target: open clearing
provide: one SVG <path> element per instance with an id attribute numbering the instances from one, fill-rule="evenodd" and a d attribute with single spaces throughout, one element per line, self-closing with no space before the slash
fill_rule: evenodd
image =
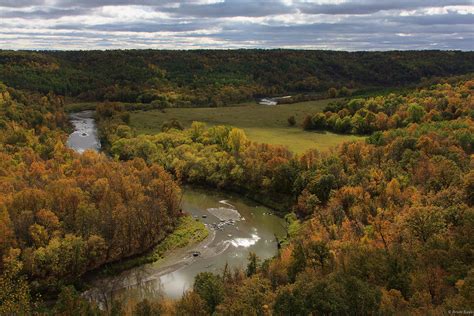
<path id="1" fill-rule="evenodd" d="M 154 134 L 160 132 L 163 123 L 172 119 L 177 119 L 185 127 L 189 127 L 193 121 L 206 122 L 209 126 L 218 125 L 227 125 L 242 128 L 250 139 L 257 142 L 282 145 L 297 153 L 301 153 L 310 148 L 316 148 L 322 151 L 346 141 L 363 139 L 363 137 L 351 135 L 341 135 L 327 132 L 326 133 L 302 131 L 301 124 L 306 115 L 322 111 L 327 104 L 334 100 L 319 100 L 299 103 L 270 106 L 254 104 L 248 104 L 230 107 L 208 108 L 167 108 L 164 113 L 159 110 L 133 112 L 131 116 L 131 126 L 136 129 L 139 134 Z M 294 127 L 288 126 L 287 118 L 291 115 L 295 116 L 297 123 Z"/>

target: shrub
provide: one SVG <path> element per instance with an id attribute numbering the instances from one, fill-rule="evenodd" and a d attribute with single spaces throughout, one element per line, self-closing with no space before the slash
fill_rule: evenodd
<path id="1" fill-rule="evenodd" d="M 296 122 L 296 120 L 294 116 L 291 116 L 287 119 L 289 126 L 295 126 Z"/>

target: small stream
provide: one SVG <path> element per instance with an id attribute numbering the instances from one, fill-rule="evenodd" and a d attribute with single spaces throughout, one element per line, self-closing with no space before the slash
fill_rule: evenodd
<path id="1" fill-rule="evenodd" d="M 106 304 L 112 299 L 141 299 L 158 295 L 162 295 L 173 298 L 180 298 L 184 291 L 192 287 L 196 274 L 206 271 L 218 273 L 222 272 L 226 264 L 229 268 L 246 267 L 249 252 L 255 252 L 259 258 L 263 260 L 275 256 L 278 250 L 275 236 L 282 237 L 286 235 L 286 230 L 284 220 L 273 214 L 270 209 L 237 195 L 208 189 L 200 189 L 189 187 L 183 187 L 183 194 L 182 205 L 183 210 L 205 224 L 209 231 L 209 235 L 204 241 L 170 252 L 163 260 L 128 270 L 116 276 L 97 279 L 92 282 L 93 288 L 83 294 L 89 298 Z M 100 145 L 92 112 L 81 112 L 70 116 L 76 130 L 69 136 L 68 145 L 80 153 L 87 149 L 100 150 Z"/>

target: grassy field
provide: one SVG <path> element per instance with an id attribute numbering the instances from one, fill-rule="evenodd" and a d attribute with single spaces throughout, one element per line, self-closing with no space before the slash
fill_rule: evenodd
<path id="1" fill-rule="evenodd" d="M 174 108 L 166 109 L 164 113 L 158 110 L 133 112 L 131 116 L 131 126 L 136 129 L 138 133 L 149 134 L 160 132 L 163 123 L 174 118 L 180 121 L 185 127 L 189 127 L 193 121 L 200 121 L 212 125 L 228 125 L 243 128 L 250 139 L 257 142 L 284 145 L 298 154 L 309 148 L 316 148 L 320 150 L 326 150 L 331 147 L 346 141 L 363 138 L 351 135 L 341 135 L 327 132 L 325 133 L 302 131 L 301 124 L 306 115 L 322 111 L 331 100 L 320 100 L 299 103 L 271 106 L 267 106 L 255 104 L 249 104 L 231 107 L 213 108 Z M 287 118 L 292 115 L 296 117 L 297 125 L 293 127 L 288 126 Z"/>

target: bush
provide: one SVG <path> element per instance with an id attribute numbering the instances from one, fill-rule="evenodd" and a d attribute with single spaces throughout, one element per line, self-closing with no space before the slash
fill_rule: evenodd
<path id="1" fill-rule="evenodd" d="M 312 118 L 312 128 L 315 129 L 320 130 L 324 130 L 327 126 L 326 117 L 324 113 L 316 113 Z"/>
<path id="2" fill-rule="evenodd" d="M 302 126 L 304 130 L 309 130 L 313 128 L 312 121 L 312 119 L 310 115 L 307 115 L 303 121 L 303 122 Z"/>
<path id="3" fill-rule="evenodd" d="M 338 92 L 336 88 L 333 87 L 328 90 L 328 94 L 329 98 L 336 98 L 338 96 Z"/>
<path id="4" fill-rule="evenodd" d="M 352 93 L 348 88 L 344 86 L 345 87 L 342 87 L 339 91 L 340 96 L 351 96 L 352 94 Z"/>
<path id="5" fill-rule="evenodd" d="M 171 121 L 165 122 L 162 126 L 162 131 L 165 132 L 171 129 L 184 130 L 184 128 L 180 122 L 176 119 L 172 118 Z"/>
<path id="6" fill-rule="evenodd" d="M 296 120 L 294 116 L 291 116 L 287 119 L 289 126 L 295 126 L 296 122 Z"/>

